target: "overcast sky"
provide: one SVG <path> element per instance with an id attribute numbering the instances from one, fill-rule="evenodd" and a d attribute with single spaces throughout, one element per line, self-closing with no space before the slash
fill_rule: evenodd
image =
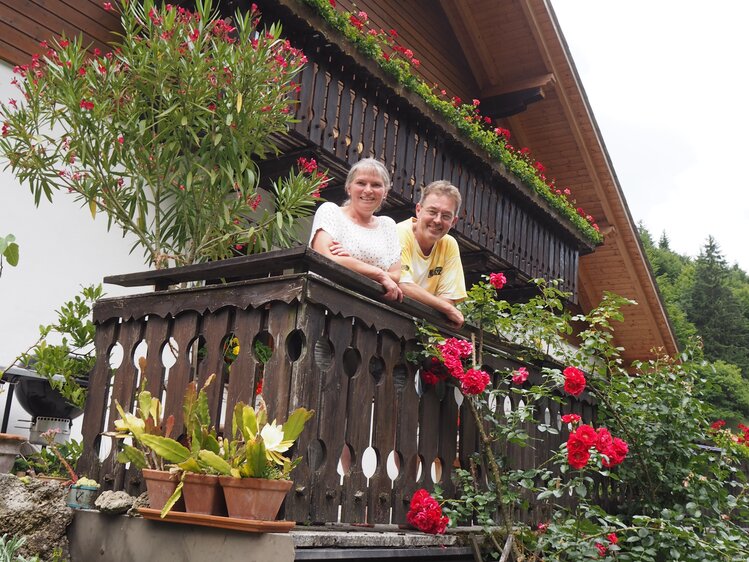
<path id="1" fill-rule="evenodd" d="M 642 221 L 657 241 L 664 229 L 675 252 L 696 256 L 709 234 L 716 238 L 729 264 L 736 263 L 749 272 L 749 152 L 749 107 L 747 91 L 749 60 L 749 0 L 718 0 L 709 3 L 690 0 L 551 0 L 635 221 Z"/>

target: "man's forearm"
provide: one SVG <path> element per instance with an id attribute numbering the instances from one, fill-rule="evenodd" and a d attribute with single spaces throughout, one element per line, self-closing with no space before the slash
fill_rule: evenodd
<path id="1" fill-rule="evenodd" d="M 407 296 L 424 304 L 436 309 L 445 314 L 448 314 L 451 310 L 455 308 L 451 300 L 434 295 L 417 284 L 409 282 L 404 282 L 399 284 L 405 296 Z"/>

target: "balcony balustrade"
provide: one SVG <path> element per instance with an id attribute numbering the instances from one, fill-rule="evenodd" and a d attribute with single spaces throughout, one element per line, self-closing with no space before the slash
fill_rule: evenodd
<path id="1" fill-rule="evenodd" d="M 294 450 L 305 458 L 293 473 L 294 486 L 286 500 L 284 517 L 302 522 L 404 523 L 411 494 L 420 487 L 433 488 L 433 474 L 449 497 L 455 493 L 450 475 L 454 466 L 469 467 L 469 458 L 479 450 L 478 433 L 469 411 L 451 386 L 421 387 L 417 368 L 407 360 L 407 353 L 417 348 L 415 319 L 425 318 L 449 335 L 453 333 L 431 310 L 411 300 L 393 305 L 380 303 L 381 287 L 303 247 L 212 263 L 106 278 L 107 282 L 133 286 L 154 285 L 159 290 L 133 296 L 103 299 L 95 305 L 97 363 L 91 375 L 83 425 L 85 450 L 78 470 L 99 480 L 105 488 L 139 493 L 144 487 L 138 470 L 119 464 L 102 433 L 113 428 L 115 400 L 127 411 L 132 411 L 139 383 L 145 376 L 150 391 L 163 399 L 165 417 L 174 414 L 176 435 L 182 426 L 182 395 L 191 379 L 202 383 L 214 372 L 218 380 L 208 390 L 211 415 L 218 428 L 230 428 L 233 405 L 240 401 L 252 403 L 260 377 L 271 418 L 283 419 L 299 405 L 316 410 Z M 530 468 L 548 459 L 566 437 L 557 402 L 540 403 L 538 414 L 561 429 L 559 436 L 539 432 L 534 423 L 527 426 L 532 446 L 500 451 L 511 468 Z M 515 349 L 508 342 L 488 341 L 484 366 L 501 385 L 507 371 L 520 365 L 512 359 Z M 595 406 L 584 394 L 581 400 L 571 399 L 571 409 L 591 423 L 595 416 Z M 238 338 L 240 352 L 230 367 L 225 360 L 225 344 L 230 337 Z M 523 520 L 541 520 L 546 507 L 533 501 Z M 272 349 L 264 366 L 254 351 L 258 339 Z M 495 407 L 498 418 L 518 407 L 517 397 Z M 114 369 L 110 363 L 114 347 L 120 347 L 122 360 Z M 172 284 L 205 281 L 203 287 L 166 288 Z M 539 376 L 538 369 L 532 369 L 531 380 Z M 471 327 L 461 333 L 470 339 Z"/>

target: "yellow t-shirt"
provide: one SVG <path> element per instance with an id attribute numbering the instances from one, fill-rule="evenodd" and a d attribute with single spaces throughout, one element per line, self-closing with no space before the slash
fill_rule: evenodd
<path id="1" fill-rule="evenodd" d="M 446 235 L 436 243 L 429 256 L 425 256 L 415 238 L 412 225 L 415 219 L 411 218 L 396 224 L 401 246 L 401 273 L 400 282 L 411 282 L 417 284 L 434 295 L 460 301 L 466 298 L 465 280 L 457 242 L 450 234 Z"/>

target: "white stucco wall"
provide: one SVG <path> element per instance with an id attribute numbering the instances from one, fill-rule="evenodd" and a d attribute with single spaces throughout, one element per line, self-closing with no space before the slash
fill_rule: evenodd
<path id="1" fill-rule="evenodd" d="M 106 217 L 102 216 L 92 219 L 90 212 L 73 201 L 72 196 L 62 193 L 58 194 L 53 204 L 45 200 L 36 208 L 29 188 L 19 183 L 9 169 L 0 172 L 0 235 L 14 234 L 20 247 L 20 261 L 17 267 L 9 267 L 6 262 L 0 280 L 0 365 L 6 365 L 37 340 L 39 325 L 51 323 L 55 318 L 55 309 L 78 293 L 81 286 L 100 283 L 105 275 L 133 272 L 148 269 L 139 248 L 129 254 L 132 243 L 130 236 L 123 239 L 120 230 L 107 231 Z M 20 97 L 20 92 L 10 84 L 13 74 L 10 66 L 0 61 L 0 101 Z M 135 291 L 105 284 L 104 290 L 109 297 Z M 15 412 L 13 418 L 28 418 L 26 414 Z M 0 395 L 0 414 L 6 398 Z M 0 168 L 4 168 L 8 162 L 0 157 Z M 13 431 L 13 420 L 8 431 Z"/>

